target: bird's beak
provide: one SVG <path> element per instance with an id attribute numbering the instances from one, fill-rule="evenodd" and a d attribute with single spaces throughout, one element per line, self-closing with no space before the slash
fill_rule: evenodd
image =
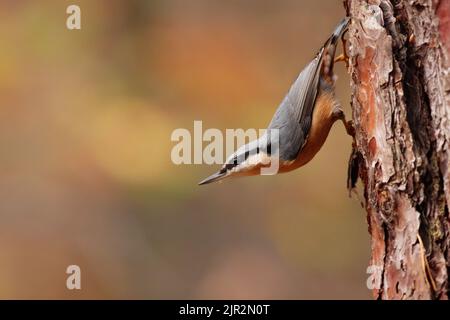
<path id="1" fill-rule="evenodd" d="M 228 176 L 226 172 L 221 173 L 220 171 L 210 176 L 198 183 L 198 185 L 202 185 L 207 184 L 221 180 Z"/>

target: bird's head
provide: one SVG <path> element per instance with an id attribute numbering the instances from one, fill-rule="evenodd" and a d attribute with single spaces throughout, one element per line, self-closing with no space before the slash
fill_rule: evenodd
<path id="1" fill-rule="evenodd" d="M 220 170 L 212 175 L 201 181 L 198 185 L 203 185 L 222 180 L 228 177 L 249 176 L 257 175 L 261 174 L 261 169 L 270 166 L 271 162 L 270 149 L 265 143 L 261 143 L 262 139 L 251 142 L 241 147 L 234 153 L 230 156 Z"/>

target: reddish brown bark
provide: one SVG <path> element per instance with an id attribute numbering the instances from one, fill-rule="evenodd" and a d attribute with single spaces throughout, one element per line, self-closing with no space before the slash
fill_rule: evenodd
<path id="1" fill-rule="evenodd" d="M 449 218 L 450 194 L 450 74 L 448 54 L 450 31 L 450 0 L 345 0 L 344 3 L 352 20 L 348 35 L 352 94 L 352 107 L 356 133 L 354 152 L 351 163 L 354 172 L 358 172 L 364 186 L 369 232 L 372 237 L 372 254 L 370 265 L 378 267 L 374 283 L 380 284 L 373 291 L 375 297 L 383 299 L 448 299 L 449 293 L 448 275 L 450 260 L 450 222 Z"/>

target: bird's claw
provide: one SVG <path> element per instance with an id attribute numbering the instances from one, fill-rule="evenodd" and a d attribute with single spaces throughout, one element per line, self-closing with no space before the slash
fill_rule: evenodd
<path id="1" fill-rule="evenodd" d="M 341 121 L 343 121 L 345 128 L 348 134 L 354 138 L 355 138 L 355 130 L 353 120 L 346 121 L 345 118 Z"/>
<path id="2" fill-rule="evenodd" d="M 343 53 L 336 57 L 334 61 L 335 63 L 338 62 L 344 61 L 348 70 L 349 66 L 349 57 L 347 51 L 347 41 L 344 37 L 348 30 L 347 30 L 342 34 L 341 39 L 343 46 Z"/>

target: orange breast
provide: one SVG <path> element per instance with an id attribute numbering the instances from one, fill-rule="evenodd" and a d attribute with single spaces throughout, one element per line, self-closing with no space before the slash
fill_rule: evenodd
<path id="1" fill-rule="evenodd" d="M 313 158 L 323 145 L 327 137 L 332 126 L 336 119 L 333 114 L 336 105 L 333 96 L 330 94 L 321 92 L 317 98 L 313 114 L 311 128 L 306 143 L 295 160 L 287 163 L 280 163 L 280 168 L 279 172 L 287 172 L 293 170 L 302 166 L 309 162 Z"/>

